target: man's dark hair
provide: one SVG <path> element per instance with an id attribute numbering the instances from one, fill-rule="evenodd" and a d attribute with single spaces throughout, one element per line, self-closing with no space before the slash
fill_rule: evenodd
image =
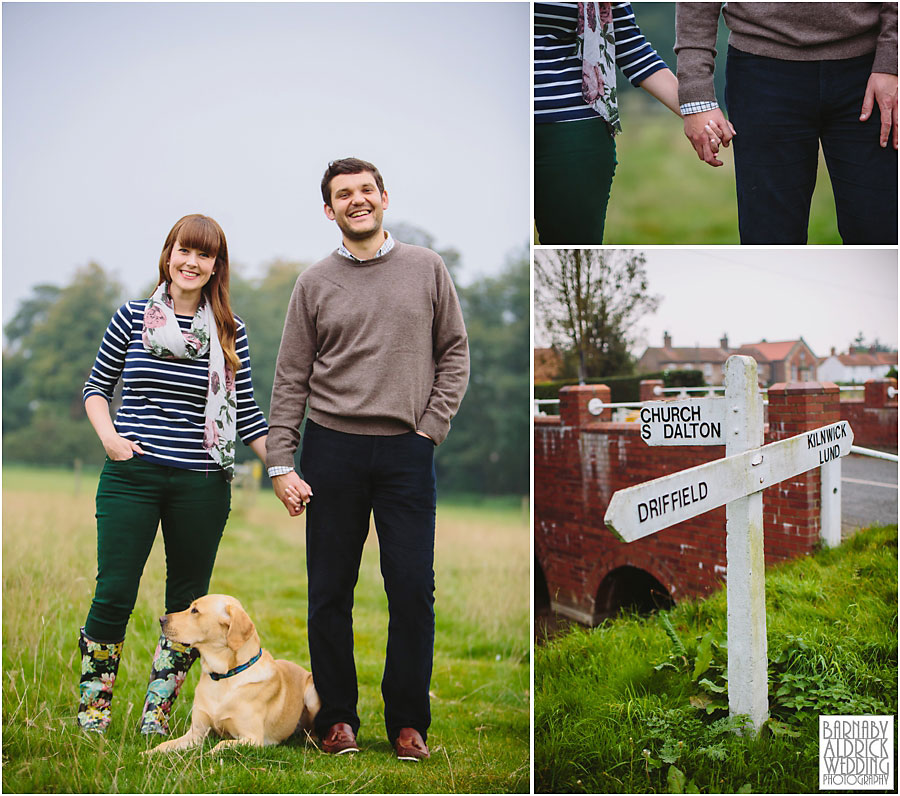
<path id="1" fill-rule="evenodd" d="M 379 171 L 372 163 L 356 158 L 345 158 L 329 162 L 321 183 L 322 196 L 325 204 L 331 207 L 331 196 L 330 185 L 333 178 L 340 175 L 349 174 L 356 174 L 364 172 L 372 172 L 380 193 L 384 193 L 384 181 Z"/>

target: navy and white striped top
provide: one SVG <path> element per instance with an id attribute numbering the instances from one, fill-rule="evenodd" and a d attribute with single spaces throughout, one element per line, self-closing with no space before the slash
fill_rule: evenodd
<path id="1" fill-rule="evenodd" d="M 534 6 L 534 110 L 536 123 L 560 122 L 599 118 L 599 114 L 582 99 L 582 60 L 577 51 L 577 34 L 578 3 L 564 3 L 536 2 Z M 612 9 L 616 64 L 633 85 L 637 86 L 655 72 L 668 67 L 639 30 L 630 3 L 611 3 Z"/>
<path id="2" fill-rule="evenodd" d="M 118 379 L 122 378 L 122 403 L 114 422 L 117 432 L 125 438 L 138 443 L 145 453 L 143 460 L 183 469 L 205 471 L 219 467 L 203 447 L 209 360 L 208 354 L 195 360 L 164 360 L 153 356 L 145 350 L 142 340 L 144 311 L 147 299 L 128 301 L 114 315 L 103 337 L 96 360 L 83 391 L 84 399 L 97 393 L 111 402 Z M 235 348 L 242 365 L 235 378 L 237 404 L 236 427 L 238 435 L 246 445 L 268 432 L 267 423 L 253 396 L 248 340 L 244 323 L 237 317 Z M 176 316 L 183 331 L 190 331 L 192 316 Z"/>

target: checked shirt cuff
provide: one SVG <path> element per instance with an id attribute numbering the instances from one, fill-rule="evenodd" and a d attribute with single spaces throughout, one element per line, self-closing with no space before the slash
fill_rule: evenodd
<path id="1" fill-rule="evenodd" d="M 275 476 L 284 475 L 294 471 L 294 468 L 289 466 L 272 466 L 267 469 L 267 473 L 270 478 Z"/>
<path id="2" fill-rule="evenodd" d="M 719 107 L 718 102 L 714 100 L 712 101 L 708 101 L 690 102 L 680 105 L 680 110 L 682 115 L 696 114 L 713 110 Z"/>

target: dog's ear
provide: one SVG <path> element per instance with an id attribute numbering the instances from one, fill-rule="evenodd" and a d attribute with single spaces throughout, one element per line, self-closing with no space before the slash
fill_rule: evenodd
<path id="1" fill-rule="evenodd" d="M 226 606 L 226 611 L 230 618 L 230 623 L 226 635 L 226 641 L 229 647 L 233 650 L 238 650 L 250 637 L 254 630 L 254 626 L 252 621 L 248 615 L 241 607 L 230 604 Z"/>

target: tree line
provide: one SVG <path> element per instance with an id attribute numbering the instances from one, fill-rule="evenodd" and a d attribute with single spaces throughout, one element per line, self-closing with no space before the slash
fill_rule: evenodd
<path id="1" fill-rule="evenodd" d="M 561 378 L 576 378 L 582 383 L 599 377 L 632 375 L 636 359 L 628 352 L 634 348 L 637 325 L 643 315 L 656 312 L 662 297 L 651 293 L 643 254 L 625 249 L 543 249 L 535 253 L 535 321 L 542 326 L 554 349 L 561 357 Z"/>
<path id="2" fill-rule="evenodd" d="M 105 454 L 84 413 L 81 395 L 107 324 L 119 306 L 132 297 L 98 262 L 80 267 L 68 285 L 37 284 L 4 327 L 2 428 L 4 461 L 49 466 L 71 466 L 76 459 L 88 466 L 100 466 Z M 471 371 L 469 388 L 446 441 L 438 448 L 435 464 L 441 493 L 527 494 L 529 489 L 530 347 L 529 342 L 529 262 L 527 246 L 509 256 L 500 272 L 462 287 L 457 279 L 461 255 L 453 248 L 437 249 L 429 233 L 402 224 L 391 227 L 396 239 L 433 248 L 443 257 L 457 286 L 469 336 Z M 231 278 L 232 307 L 248 328 L 256 400 L 267 417 L 275 367 L 287 305 L 296 278 L 309 262 L 276 260 L 267 264 L 259 278 L 247 279 L 233 263 Z M 239 444 L 238 462 L 252 460 L 252 451 Z M 149 281 L 142 295 L 149 296 L 156 282 Z"/>

